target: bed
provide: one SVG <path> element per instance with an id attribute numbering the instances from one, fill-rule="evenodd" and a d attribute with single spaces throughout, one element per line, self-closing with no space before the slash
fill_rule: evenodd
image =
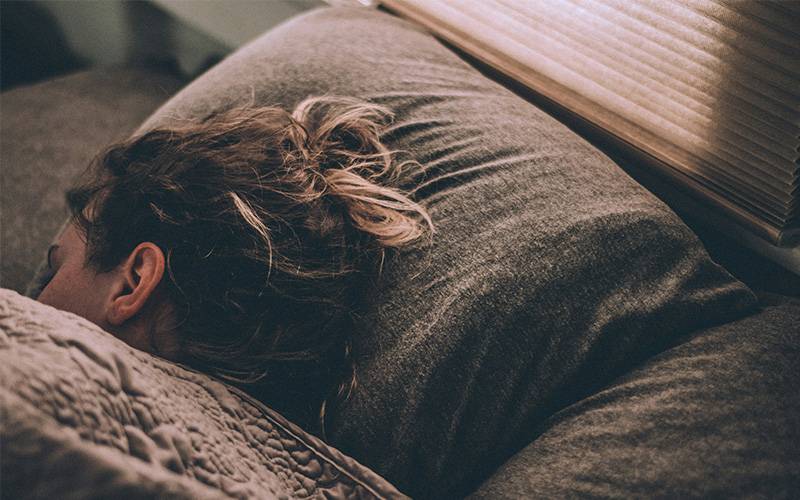
<path id="1" fill-rule="evenodd" d="M 3 93 L 3 269 L 4 276 L 0 305 L 2 494 L 20 498 L 577 498 L 792 498 L 800 488 L 800 298 L 749 287 L 713 259 L 697 235 L 667 206 L 586 139 L 481 72 L 421 28 L 377 9 L 339 7 L 314 10 L 263 34 L 187 85 L 143 70 L 96 70 Z M 400 159 L 419 162 L 423 174 L 405 179 L 405 188 L 429 209 L 436 231 L 432 246 L 396 254 L 365 287 L 360 320 L 352 333 L 360 383 L 352 398 L 332 415 L 324 440 L 309 434 L 238 389 L 187 368 L 135 351 L 83 320 L 32 301 L 42 282 L 26 284 L 64 220 L 60 207 L 66 180 L 106 142 L 164 124 L 242 106 L 278 105 L 290 108 L 308 95 L 348 95 L 385 105 L 395 114 L 383 137 Z"/>

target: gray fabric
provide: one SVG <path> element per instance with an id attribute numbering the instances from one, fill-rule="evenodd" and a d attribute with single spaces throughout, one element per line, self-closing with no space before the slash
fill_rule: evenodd
<path id="1" fill-rule="evenodd" d="M 549 416 L 585 396 L 688 331 L 728 321 L 755 310 L 755 296 L 710 260 L 696 238 L 669 209 L 628 177 L 606 157 L 538 109 L 484 77 L 427 34 L 385 13 L 368 9 L 325 9 L 300 17 L 244 47 L 181 92 L 154 115 L 143 128 L 207 114 L 234 106 L 291 105 L 310 95 L 337 94 L 365 98 L 392 108 L 397 115 L 385 138 L 388 145 L 422 164 L 425 175 L 407 178 L 416 198 L 427 205 L 437 230 L 434 247 L 396 255 L 365 287 L 359 326 L 353 333 L 360 382 L 352 400 L 332 412 L 326 428 L 333 444 L 380 473 L 414 498 L 441 498 L 463 494 L 525 442 L 532 430 Z"/>
<path id="2" fill-rule="evenodd" d="M 50 308 L 8 290 L 0 290 L 0 441 L 0 488 L 4 498 L 30 499 L 58 498 L 107 499 L 162 498 L 266 499 L 309 498 L 374 500 L 406 498 L 377 475 L 281 418 L 277 414 L 208 377 L 135 350 L 82 318 Z"/>
<path id="3" fill-rule="evenodd" d="M 685 342 L 660 354 L 592 396 L 555 415 L 537 430 L 541 435 L 468 498 L 475 500 L 534 498 L 683 498 L 731 499 L 748 498 L 779 499 L 797 498 L 800 482 L 800 299 L 764 296 L 764 310 L 757 315 L 732 323 L 693 333 Z"/>
<path id="4" fill-rule="evenodd" d="M 143 69 L 105 69 L 87 71 L 49 81 L 16 88 L 0 94 L 0 169 L 0 201 L 2 258 L 0 262 L 0 285 L 20 292 L 25 291 L 66 216 L 64 193 L 77 175 L 84 171 L 90 160 L 111 142 L 125 138 L 158 106 L 180 88 L 182 81 L 170 75 Z"/>

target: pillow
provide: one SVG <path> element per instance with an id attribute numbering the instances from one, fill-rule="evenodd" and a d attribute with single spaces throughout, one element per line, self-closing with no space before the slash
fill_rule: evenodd
<path id="1" fill-rule="evenodd" d="M 103 68 L 83 71 L 54 79 L 11 89 L 0 94 L 3 118 L 0 122 L 2 177 L 0 203 L 2 218 L 0 233 L 4 255 L 0 262 L 0 285 L 22 293 L 46 254 L 55 234 L 64 222 L 65 212 L 64 187 L 70 185 L 75 177 L 85 170 L 93 156 L 111 142 L 125 139 L 154 110 L 183 85 L 182 80 L 170 74 L 143 68 Z"/>
<path id="2" fill-rule="evenodd" d="M 509 461 L 468 498 L 472 500 L 507 498 L 720 498 L 732 499 L 761 498 L 794 498 L 800 490 L 800 350 L 800 299 L 763 295 L 764 311 L 741 320 L 695 332 L 679 345 L 658 354 L 596 394 L 556 414 L 537 429 L 539 437 Z"/>
<path id="3" fill-rule="evenodd" d="M 86 498 L 275 499 L 279 498 L 396 499 L 406 498 L 377 475 L 307 434 L 262 405 L 204 375 L 135 350 L 80 317 L 54 309 L 4 289 L 0 293 L 0 381 L 2 492 L 10 498 Z"/>
<path id="4" fill-rule="evenodd" d="M 309 95 L 331 94 L 363 98 L 391 108 L 396 115 L 384 138 L 389 147 L 400 152 L 399 159 L 419 161 L 424 173 L 407 177 L 406 186 L 428 209 L 436 227 L 433 246 L 396 255 L 365 285 L 358 327 L 352 332 L 359 382 L 350 401 L 331 412 L 326 428 L 331 443 L 371 467 L 414 498 L 443 498 L 462 494 L 525 443 L 536 425 L 695 328 L 725 322 L 756 310 L 756 300 L 750 291 L 711 260 L 693 233 L 667 207 L 581 138 L 534 106 L 484 76 L 423 30 L 381 11 L 364 8 L 324 8 L 297 18 L 249 43 L 180 92 L 145 123 L 141 130 L 238 106 L 293 105 Z"/>

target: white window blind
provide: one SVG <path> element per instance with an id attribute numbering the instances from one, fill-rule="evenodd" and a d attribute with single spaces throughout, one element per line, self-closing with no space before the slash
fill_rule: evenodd
<path id="1" fill-rule="evenodd" d="M 642 152 L 651 164 L 687 192 L 708 202 L 743 226 L 775 245 L 795 245 L 800 239 L 800 189 L 798 185 L 800 149 L 800 1 L 777 2 L 720 0 L 383 0 L 385 6 L 424 25 L 446 41 L 614 136 L 617 141 Z"/>

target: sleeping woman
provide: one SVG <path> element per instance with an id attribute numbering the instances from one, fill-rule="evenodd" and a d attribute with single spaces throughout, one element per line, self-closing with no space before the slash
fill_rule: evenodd
<path id="1" fill-rule="evenodd" d="M 349 353 L 348 330 L 356 311 L 362 280 L 379 267 L 388 250 L 424 244 L 432 233 L 431 221 L 423 208 L 396 189 L 402 165 L 396 165 L 379 139 L 380 126 L 388 115 L 385 109 L 348 99 L 314 98 L 301 102 L 292 113 L 276 108 L 228 111 L 200 121 L 153 131 L 113 147 L 95 161 L 89 180 L 66 195 L 73 221 L 48 254 L 52 277 L 38 299 L 42 302 L 83 316 L 132 346 L 231 381 L 300 425 L 319 432 L 327 406 L 346 397 L 356 379 Z"/>

